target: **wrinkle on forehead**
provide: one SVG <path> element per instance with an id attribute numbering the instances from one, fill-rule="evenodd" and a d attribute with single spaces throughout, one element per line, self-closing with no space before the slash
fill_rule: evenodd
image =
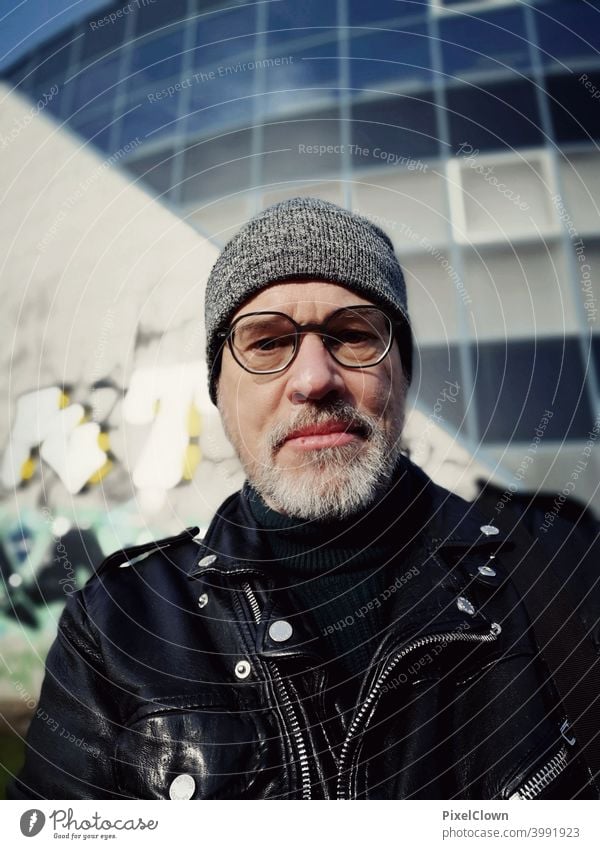
<path id="1" fill-rule="evenodd" d="M 317 320 L 338 308 L 357 304 L 374 305 L 374 303 L 340 284 L 308 279 L 274 283 L 253 296 L 238 309 L 233 318 L 248 312 L 263 310 L 271 310 L 285 312 L 293 318 L 300 316 Z"/>

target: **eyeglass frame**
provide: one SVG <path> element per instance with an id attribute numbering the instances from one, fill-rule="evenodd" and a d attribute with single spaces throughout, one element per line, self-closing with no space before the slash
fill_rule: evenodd
<path id="1" fill-rule="evenodd" d="M 395 321 L 382 309 L 376 305 L 366 304 L 356 304 L 335 309 L 327 318 L 325 322 L 319 323 L 312 322 L 300 324 L 287 314 L 279 311 L 268 310 L 256 311 L 239 315 L 227 329 L 217 332 L 217 337 L 223 339 L 227 344 L 236 363 L 247 372 L 253 374 L 278 374 L 288 369 L 296 358 L 300 349 L 299 337 L 311 332 L 318 333 L 322 340 L 325 348 L 335 362 L 343 368 L 354 369 L 371 368 L 381 363 L 388 355 L 392 347 L 395 337 L 395 328 L 403 326 L 403 322 Z M 329 348 L 326 340 L 327 336 L 323 332 L 332 318 L 343 311 L 357 310 L 360 309 L 371 309 L 376 310 L 384 316 L 389 325 L 390 336 L 388 344 L 383 354 L 374 362 L 367 365 L 351 365 L 340 362 Z M 236 355 L 233 344 L 233 332 L 236 326 L 241 320 L 256 315 L 272 315 L 281 316 L 289 320 L 294 327 L 294 351 L 289 361 L 281 367 L 264 371 L 256 371 L 242 364 Z"/>

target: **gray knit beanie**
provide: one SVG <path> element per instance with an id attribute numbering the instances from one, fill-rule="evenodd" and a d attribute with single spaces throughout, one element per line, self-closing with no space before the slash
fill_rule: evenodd
<path id="1" fill-rule="evenodd" d="M 388 236 L 368 220 L 334 204 L 315 198 L 297 197 L 273 205 L 256 215 L 227 243 L 212 269 L 207 283 L 205 303 L 205 324 L 207 339 L 207 360 L 210 399 L 216 404 L 216 384 L 220 368 L 221 341 L 216 334 L 226 328 L 234 314 L 245 301 L 272 283 L 301 278 L 323 280 L 340 284 L 381 306 L 406 328 L 401 338 L 397 333 L 404 369 L 410 379 L 412 345 L 404 277 Z"/>

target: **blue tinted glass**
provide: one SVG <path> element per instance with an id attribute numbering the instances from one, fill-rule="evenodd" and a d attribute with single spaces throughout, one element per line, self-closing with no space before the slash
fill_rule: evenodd
<path id="1" fill-rule="evenodd" d="M 272 48 L 263 65 L 261 82 L 264 92 L 287 92 L 287 111 L 292 107 L 300 108 L 300 100 L 310 99 L 310 91 L 305 91 L 312 88 L 337 86 L 339 77 L 339 67 L 336 41 L 297 50 L 290 53 L 277 54 Z M 318 90 L 313 94 L 318 97 Z"/>
<path id="2" fill-rule="evenodd" d="M 131 64 L 131 76 L 129 80 L 129 91 L 151 84 L 158 84 L 162 81 L 180 75 L 182 66 L 183 32 L 179 30 L 164 36 L 155 37 L 148 41 L 137 44 L 133 47 Z"/>
<path id="3" fill-rule="evenodd" d="M 255 78 L 255 70 L 235 71 L 236 66 L 225 65 L 203 72 L 197 72 L 191 79 L 189 97 L 189 112 L 186 125 L 189 132 L 202 134 L 217 126 L 231 126 L 248 124 L 252 122 L 254 103 L 253 97 Z"/>
<path id="4" fill-rule="evenodd" d="M 348 0 L 349 23 L 353 26 L 397 18 L 403 19 L 424 17 L 430 0 L 376 0 L 372 2 L 365 2 L 365 0 Z"/>
<path id="5" fill-rule="evenodd" d="M 263 125 L 263 148 L 264 154 L 261 158 L 263 183 L 269 184 L 299 179 L 339 177 L 342 165 L 339 113 L 336 109 L 309 113 L 300 117 L 293 117 Z"/>
<path id="6" fill-rule="evenodd" d="M 66 77 L 74 46 L 78 40 L 77 35 L 73 29 L 69 29 L 67 33 L 43 46 L 34 56 L 32 78 L 37 86 L 43 86 L 49 80 L 58 80 Z"/>
<path id="7" fill-rule="evenodd" d="M 232 57 L 230 59 L 196 68 L 189 77 L 190 101 L 192 110 L 201 109 L 214 105 L 237 102 L 241 99 L 250 97 L 254 93 L 256 85 L 257 65 L 255 58 L 242 57 L 238 58 Z"/>
<path id="8" fill-rule="evenodd" d="M 3 72 L 1 76 L 4 78 L 9 86 L 17 88 L 22 93 L 27 94 L 31 89 L 33 82 L 33 73 L 30 73 L 29 61 L 25 60 L 14 66 L 7 72 Z"/>
<path id="9" fill-rule="evenodd" d="M 229 128 L 249 126 L 254 122 L 254 100 L 241 98 L 228 101 L 217 101 L 207 97 L 207 102 L 204 106 L 197 102 L 190 110 L 186 118 L 186 133 L 196 136 L 200 136 L 213 133 L 216 128 Z"/>
<path id="10" fill-rule="evenodd" d="M 600 91 L 600 73 L 596 72 L 582 73 L 578 72 L 574 74 L 562 75 L 549 77 L 547 81 L 547 89 L 550 96 L 549 102 L 555 137 L 560 142 L 600 139 L 600 103 L 598 99 Z"/>
<path id="11" fill-rule="evenodd" d="M 166 27 L 184 18 L 187 12 L 187 0 L 134 0 L 138 8 L 136 14 L 134 31 L 136 36 Z"/>
<path id="12" fill-rule="evenodd" d="M 116 98 L 116 88 L 119 77 L 119 58 L 115 57 L 99 60 L 87 68 L 82 69 L 77 76 L 69 84 L 75 87 L 73 102 L 73 109 L 75 110 L 83 106 L 90 105 L 96 106 L 103 102 L 110 103 Z"/>
<path id="13" fill-rule="evenodd" d="M 542 62 L 551 63 L 556 58 L 564 59 L 591 56 L 597 57 L 600 50 L 600 3 L 596 0 L 565 0 L 561 2 L 547 3 L 534 10 L 540 48 L 542 52 Z"/>
<path id="14" fill-rule="evenodd" d="M 465 386 L 461 370 L 459 348 L 455 345 L 448 346 L 415 346 L 415 370 L 411 392 L 415 399 L 419 410 L 429 417 L 433 412 L 458 430 L 463 422 L 465 412 L 464 405 L 464 392 L 457 392 L 451 386 L 457 383 L 459 387 Z M 447 400 L 451 391 L 455 393 L 453 403 Z"/>
<path id="15" fill-rule="evenodd" d="M 248 5 L 217 12 L 203 12 L 201 7 L 195 18 L 195 32 L 196 44 L 205 44 L 209 42 L 233 38 L 254 33 L 256 29 L 256 6 Z"/>
<path id="16" fill-rule="evenodd" d="M 510 8 L 478 17 L 465 15 L 445 17 L 441 19 L 440 32 L 444 73 L 454 75 L 469 71 L 490 70 L 502 70 L 504 66 L 511 68 L 524 68 L 530 65 L 529 44 L 525 34 L 524 14 L 522 8 Z"/>
<path id="17" fill-rule="evenodd" d="M 350 43 L 351 66 L 351 85 L 358 88 L 377 86 L 383 81 L 393 84 L 415 81 L 429 80 L 431 76 L 430 42 L 425 25 L 410 26 L 406 31 L 372 31 L 352 39 Z"/>
<path id="18" fill-rule="evenodd" d="M 335 26 L 337 21 L 337 3 L 329 0 L 281 0 L 269 4 L 269 12 L 268 25 L 269 29 L 276 29 Z"/>
<path id="19" fill-rule="evenodd" d="M 334 86 L 321 86 L 317 88 L 300 88 L 294 89 L 292 94 L 285 90 L 269 92 L 259 97 L 256 101 L 256 107 L 255 120 L 260 121 L 268 119 L 273 120 L 285 120 L 303 115 L 307 109 L 336 108 L 340 100 L 340 90 Z"/>
<path id="20" fill-rule="evenodd" d="M 128 15 L 123 15 L 113 21 L 106 21 L 106 15 L 114 13 L 115 9 L 105 10 L 103 15 L 90 19 L 84 27 L 82 51 L 82 60 L 87 64 L 89 60 L 102 54 L 118 50 L 123 43 L 125 31 L 127 25 Z"/>
<path id="21" fill-rule="evenodd" d="M 578 340 L 572 339 L 541 339 L 480 344 L 472 349 L 472 358 L 480 434 L 484 441 L 505 443 L 509 441 L 530 442 L 544 410 L 551 409 L 554 413 L 545 432 L 545 440 L 579 439 L 587 435 L 592 423 L 592 417 L 584 386 L 585 377 Z"/>
<path id="22" fill-rule="evenodd" d="M 383 154 L 416 159 L 420 157 L 435 157 L 439 155 L 439 146 L 435 110 L 431 95 L 422 95 L 416 96 L 399 96 L 374 102 L 356 103 L 352 105 L 352 143 L 367 151 L 359 154 L 361 161 L 381 165 Z"/>
<path id="23" fill-rule="evenodd" d="M 252 142 L 252 133 L 249 129 L 237 132 L 228 132 L 214 138 L 190 146 L 184 153 L 184 181 L 182 185 L 182 202 L 187 203 L 197 202 L 212 197 L 222 197 L 228 194 L 242 191 L 250 186 Z"/>
<path id="24" fill-rule="evenodd" d="M 37 86 L 33 86 L 31 91 L 28 95 L 32 102 L 38 104 L 40 109 L 46 109 L 52 114 L 58 116 L 62 116 L 66 99 L 66 90 L 62 78 L 55 81 L 48 80 Z"/>
<path id="25" fill-rule="evenodd" d="M 226 67 L 237 66 L 241 63 L 256 60 L 256 38 L 254 34 L 229 37 L 207 32 L 205 27 L 199 27 L 195 47 L 192 53 L 191 63 L 194 71 L 213 72 L 218 75 L 220 67 Z"/>
<path id="26" fill-rule="evenodd" d="M 177 108 L 178 102 L 176 97 L 168 98 L 159 102 L 150 102 L 147 98 L 142 96 L 139 101 L 130 102 L 123 111 L 123 116 L 119 121 L 120 131 L 119 147 L 130 143 L 137 138 L 142 142 L 175 133 L 180 128 L 177 118 Z"/>
<path id="27" fill-rule="evenodd" d="M 156 154 L 133 161 L 127 164 L 128 171 L 140 179 L 140 181 L 148 185 L 160 195 L 166 195 L 172 187 L 173 177 L 173 155 L 174 151 L 172 147 L 167 147 Z"/>
<path id="28" fill-rule="evenodd" d="M 597 374 L 600 374 L 600 334 L 595 334 L 592 340 L 592 352 L 596 370 Z"/>
<path id="29" fill-rule="evenodd" d="M 534 85 L 529 81 L 488 85 L 484 88 L 468 85 L 449 88 L 446 96 L 451 142 L 455 150 L 464 142 L 480 150 L 489 150 L 540 144 L 543 139 Z"/>
<path id="30" fill-rule="evenodd" d="M 110 140 L 112 113 L 102 111 L 92 117 L 85 116 L 83 120 L 76 120 L 70 126 L 74 131 L 85 139 L 90 140 L 94 146 L 106 152 L 110 151 Z"/>

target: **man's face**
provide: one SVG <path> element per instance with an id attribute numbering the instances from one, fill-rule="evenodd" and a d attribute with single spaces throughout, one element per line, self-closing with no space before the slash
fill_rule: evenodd
<path id="1" fill-rule="evenodd" d="M 399 438 L 402 430 L 407 386 L 396 342 L 383 362 L 368 368 L 346 368 L 334 360 L 316 333 L 302 334 L 297 356 L 285 371 L 273 374 L 253 374 L 246 371 L 235 361 L 228 347 L 224 348 L 218 387 L 218 405 L 227 435 L 237 452 L 249 480 L 269 506 L 282 513 L 304 519 L 340 518 L 351 515 L 367 505 L 389 478 L 400 453 Z M 276 311 L 285 313 L 299 323 L 322 323 L 338 308 L 360 304 L 371 306 L 371 302 L 340 285 L 310 279 L 276 284 L 263 290 L 245 304 L 233 318 L 257 311 Z"/>

